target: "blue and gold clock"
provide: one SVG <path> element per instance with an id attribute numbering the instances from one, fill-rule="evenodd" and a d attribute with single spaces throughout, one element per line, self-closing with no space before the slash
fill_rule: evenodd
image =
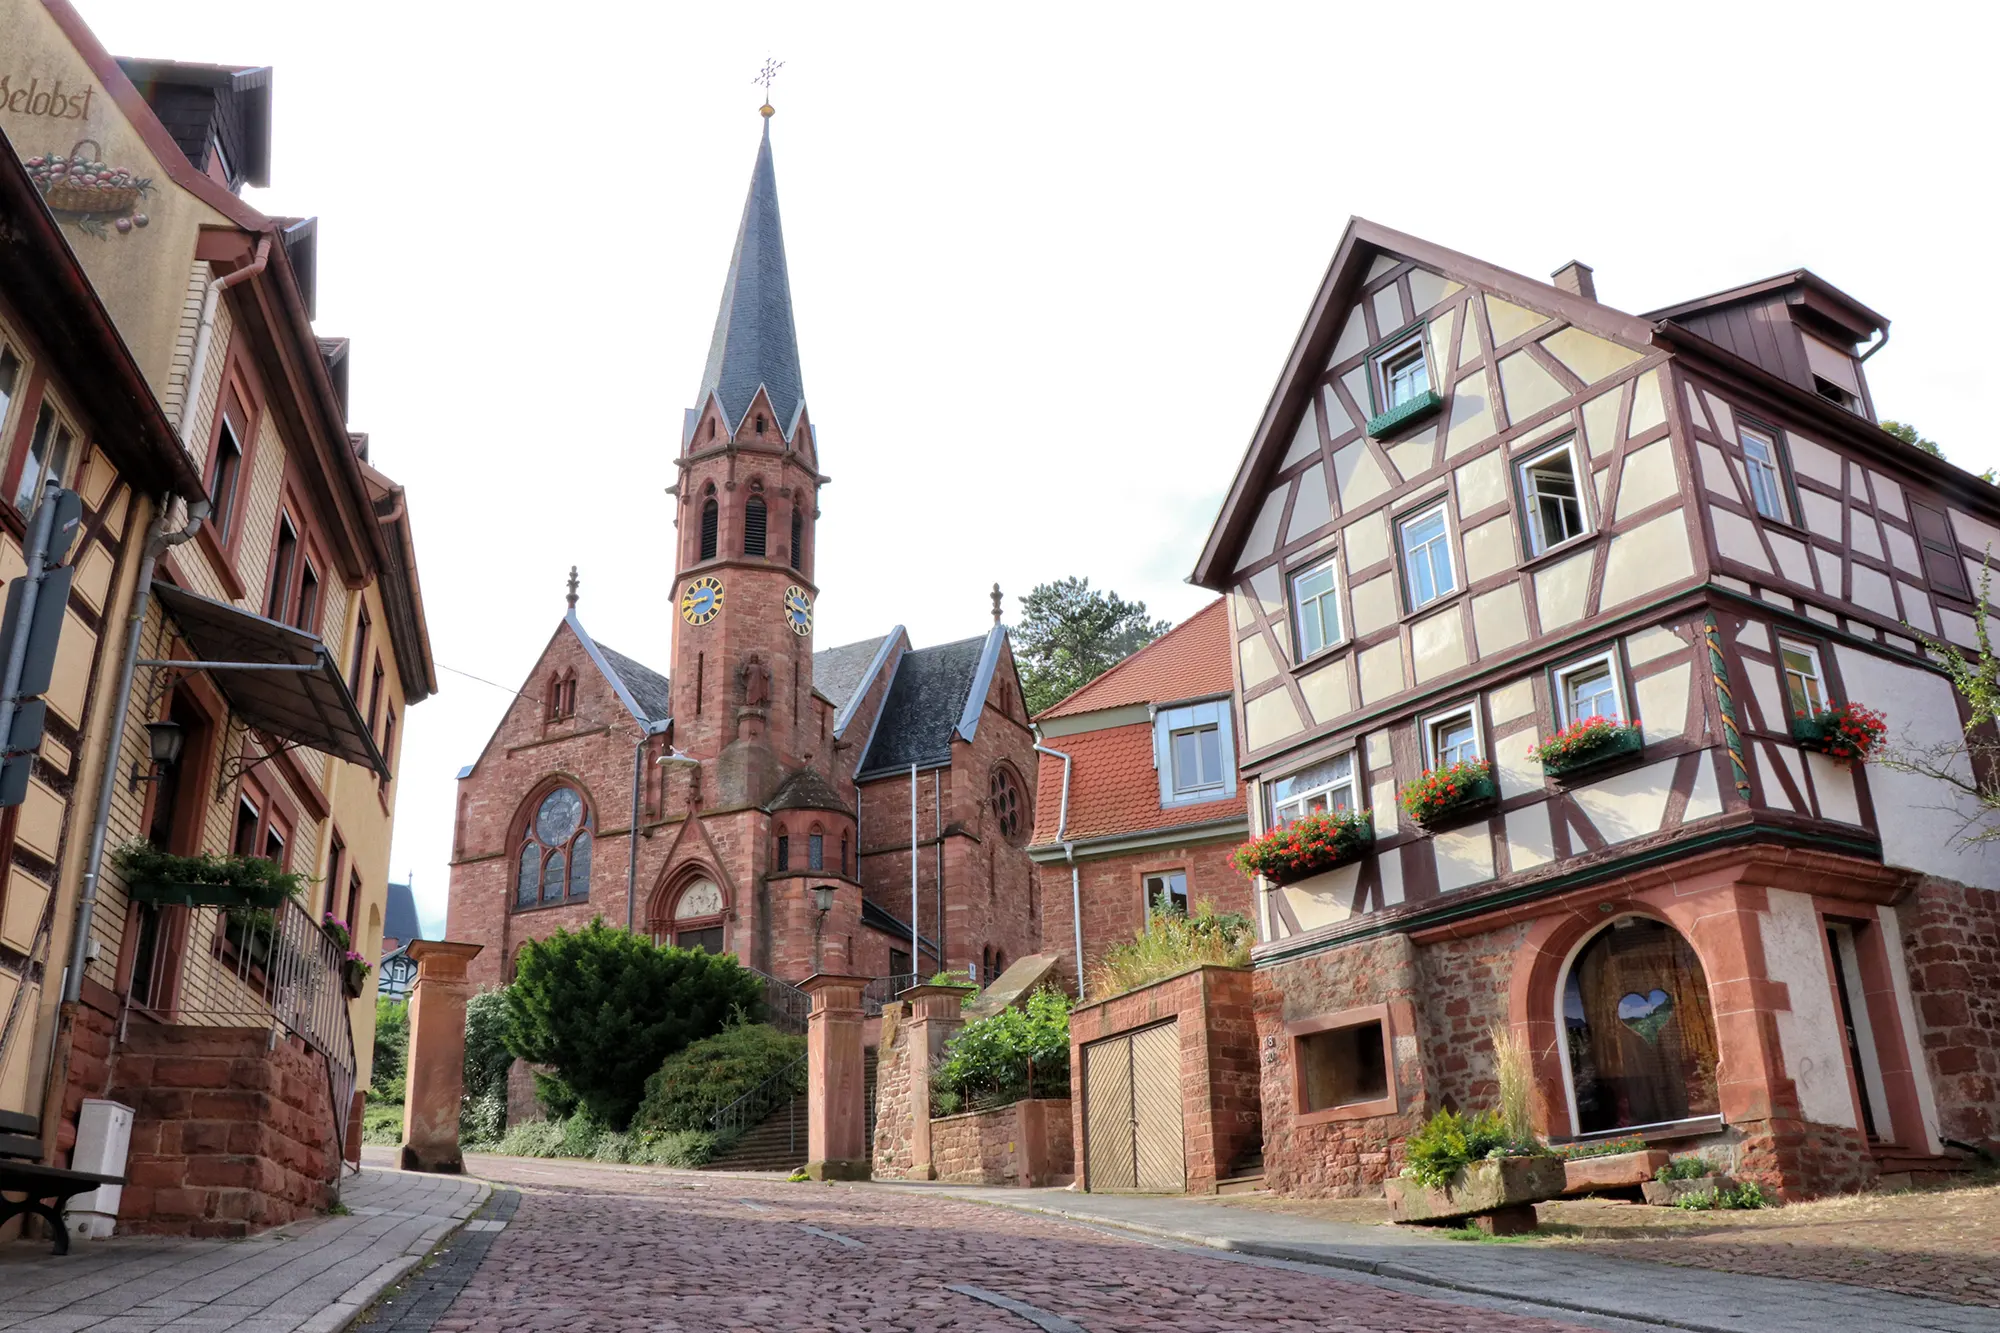
<path id="1" fill-rule="evenodd" d="M 723 604 L 723 586 L 719 578 L 712 575 L 705 575 L 689 581 L 680 600 L 680 611 L 685 621 L 691 625 L 700 626 L 707 624 L 719 614 Z"/>
<path id="2" fill-rule="evenodd" d="M 787 620 L 794 633 L 802 637 L 809 635 L 812 629 L 812 602 L 809 594 L 797 585 L 788 586 L 784 598 L 784 607 Z"/>

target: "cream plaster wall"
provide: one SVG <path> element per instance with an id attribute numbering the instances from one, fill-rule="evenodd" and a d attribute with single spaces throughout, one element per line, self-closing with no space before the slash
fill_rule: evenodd
<path id="1" fill-rule="evenodd" d="M 1826 963 L 1824 931 L 1811 899 L 1795 892 L 1773 888 L 1767 891 L 1768 910 L 1761 914 L 1760 927 L 1767 975 L 1787 986 L 1790 1006 L 1775 1013 L 1787 1074 L 1796 1083 L 1802 1114 L 1812 1122 L 1858 1128 L 1848 1076 L 1842 1024 L 1837 1014 Z"/>

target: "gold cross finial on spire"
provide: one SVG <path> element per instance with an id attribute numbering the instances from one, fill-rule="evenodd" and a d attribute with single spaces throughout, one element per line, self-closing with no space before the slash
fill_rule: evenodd
<path id="1" fill-rule="evenodd" d="M 769 96 L 771 86 L 785 62 L 767 58 L 759 72 L 753 79 L 753 83 L 760 84 L 764 90 L 765 102 L 760 108 L 760 114 L 768 119 L 774 114 L 774 108 L 770 103 Z"/>
<path id="2" fill-rule="evenodd" d="M 567 584 L 567 605 L 573 610 L 577 603 L 579 582 L 578 569 L 574 564 L 570 569 Z"/>

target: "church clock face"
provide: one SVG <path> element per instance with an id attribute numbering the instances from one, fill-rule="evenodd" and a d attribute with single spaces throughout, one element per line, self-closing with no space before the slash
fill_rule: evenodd
<path id="1" fill-rule="evenodd" d="M 787 621 L 794 633 L 802 637 L 809 635 L 812 628 L 812 603 L 808 592 L 795 585 L 788 587 L 784 596 L 784 605 Z"/>
<path id="2" fill-rule="evenodd" d="M 692 579 L 686 586 L 680 600 L 680 611 L 685 621 L 694 626 L 706 625 L 719 614 L 723 604 L 723 586 L 720 580 L 711 574 Z"/>

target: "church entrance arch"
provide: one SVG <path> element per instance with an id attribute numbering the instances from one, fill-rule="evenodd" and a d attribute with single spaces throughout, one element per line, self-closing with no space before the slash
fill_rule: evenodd
<path id="1" fill-rule="evenodd" d="M 725 951 L 727 899 L 717 879 L 705 870 L 696 870 L 678 879 L 666 890 L 655 895 L 650 915 L 652 932 L 656 943 L 717 953 Z"/>
<path id="2" fill-rule="evenodd" d="M 1574 1133 L 1588 1135 L 1636 1129 L 1718 1114 L 1718 1049 L 1709 989 L 1701 963 L 1687 939 L 1668 924 L 1648 916 L 1628 914 L 1585 938 L 1567 963 L 1556 993 L 1556 1021 Z"/>

